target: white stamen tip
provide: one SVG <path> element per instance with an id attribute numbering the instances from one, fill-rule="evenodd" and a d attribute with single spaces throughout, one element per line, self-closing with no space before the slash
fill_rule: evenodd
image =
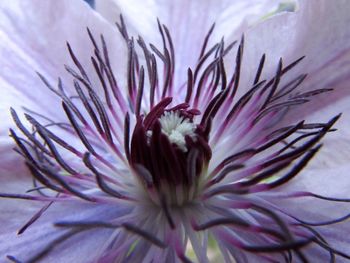
<path id="1" fill-rule="evenodd" d="M 188 119 L 183 117 L 177 112 L 171 112 L 165 112 L 163 116 L 159 119 L 161 126 L 163 134 L 167 135 L 170 142 L 175 144 L 184 152 L 188 151 L 187 150 L 185 138 L 186 136 L 190 136 L 193 139 L 195 139 L 196 135 L 195 133 L 196 125 Z"/>

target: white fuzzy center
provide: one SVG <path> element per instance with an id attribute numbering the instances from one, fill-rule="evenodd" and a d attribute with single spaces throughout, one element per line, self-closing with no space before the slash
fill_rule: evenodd
<path id="1" fill-rule="evenodd" d="M 162 133 L 166 135 L 171 143 L 176 144 L 183 152 L 187 152 L 186 142 L 185 140 L 185 136 L 190 136 L 194 140 L 196 136 L 195 133 L 196 125 L 192 123 L 189 119 L 180 116 L 178 112 L 165 112 L 159 120 L 161 125 Z"/>

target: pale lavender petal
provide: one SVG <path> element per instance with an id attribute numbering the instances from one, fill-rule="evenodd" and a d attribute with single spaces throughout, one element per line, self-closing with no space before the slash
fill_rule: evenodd
<path id="1" fill-rule="evenodd" d="M 113 46 L 111 53 L 112 63 L 115 73 L 122 74 L 124 68 L 120 61 L 125 54 L 121 52 L 122 46 L 117 29 L 108 24 L 105 20 L 82 1 L 37 1 L 31 2 L 15 1 L 0 4 L 0 11 L 2 15 L 0 22 L 1 49 L 0 58 L 0 65 L 2 69 L 0 74 L 1 92 L 1 118 L 6 124 L 1 126 L 2 131 L 8 127 L 9 116 L 7 108 L 11 102 L 12 107 L 26 106 L 34 110 L 44 110 L 53 117 L 60 119 L 60 115 L 56 109 L 61 105 L 56 96 L 46 87 L 37 75 L 36 71 L 41 73 L 56 88 L 58 77 L 62 77 L 67 90 L 73 88 L 72 82 L 64 67 L 65 64 L 75 68 L 66 46 L 67 40 L 87 72 L 92 71 L 92 64 L 90 59 L 93 47 L 86 30 L 88 26 L 98 40 L 101 33 L 109 40 L 107 44 Z M 92 79 L 97 79 L 96 75 L 90 74 Z"/>
<path id="2" fill-rule="evenodd" d="M 154 0 L 143 1 L 135 0 L 126 2 L 117 0 L 96 0 L 96 10 L 113 23 L 117 21 L 119 14 L 124 15 L 126 22 L 132 29 L 132 33 L 143 36 L 148 41 L 154 44 L 162 43 L 159 36 L 156 18 L 159 18 L 160 22 L 168 27 L 174 42 L 176 57 L 176 80 L 175 85 L 180 86 L 186 81 L 187 74 L 186 73 L 188 67 L 193 67 L 198 59 L 204 39 L 212 25 L 216 22 L 216 27 L 207 48 L 211 48 L 212 44 L 220 41 L 222 37 L 225 37 L 233 33 L 238 37 L 250 26 L 277 9 L 279 1 L 275 0 L 271 1 L 241 1 L 237 0 L 233 1 L 222 0 L 218 1 L 214 0 L 200 1 L 174 1 Z M 226 45 L 230 44 L 228 40 Z"/>
<path id="3" fill-rule="evenodd" d="M 311 228 L 307 232 L 315 231 L 324 238 L 325 238 L 332 248 L 345 253 L 348 252 L 348 246 L 349 238 L 347 234 L 350 230 L 348 222 L 350 216 L 349 203 L 350 197 L 349 192 L 350 182 L 348 174 L 349 165 L 336 168 L 306 169 L 296 179 L 277 189 L 274 193 L 261 194 L 259 201 L 264 200 L 265 207 L 271 207 L 301 221 L 305 226 Z M 325 258 L 330 257 L 320 246 L 313 244 L 310 249 L 305 251 L 310 258 L 320 257 Z M 315 197 L 310 194 L 315 194 L 327 198 L 332 198 L 331 200 L 327 200 Z M 339 262 L 343 262 L 344 258 L 339 258 Z M 336 201 L 338 199 L 345 201 Z M 301 229 L 307 229 L 301 226 Z"/>
<path id="4" fill-rule="evenodd" d="M 20 235 L 16 234 L 19 229 L 21 229 L 34 213 L 37 212 L 44 203 L 36 204 L 21 203 L 16 201 L 16 209 L 2 209 L 2 220 L 5 220 L 6 224 L 2 224 L 1 230 L 2 238 L 7 241 L 0 244 L 0 254 L 3 258 L 8 255 L 13 256 L 19 260 L 26 261 L 36 256 L 49 247 L 51 243 L 63 236 L 70 230 L 75 229 L 61 228 L 52 225 L 56 222 L 69 221 L 67 222 L 92 221 L 96 220 L 100 222 L 108 221 L 112 218 L 115 219 L 123 215 L 124 211 L 120 206 L 117 208 L 101 204 L 98 206 L 91 204 L 78 203 L 73 201 L 53 204 L 48 208 L 42 216 Z M 80 262 L 95 262 L 103 253 L 103 248 L 108 240 L 108 238 L 117 229 L 91 228 L 66 238 L 49 249 L 45 255 L 45 262 L 65 262 L 69 261 Z M 6 201 L 0 200 L 0 205 Z M 95 238 L 90 238 L 92 234 Z M 5 202 L 9 205 L 11 203 Z"/>
<path id="5" fill-rule="evenodd" d="M 347 168 L 349 167 L 350 146 L 350 98 L 338 90 L 336 88 L 335 92 L 340 96 L 345 96 L 334 101 L 331 93 L 329 97 L 325 96 L 316 100 L 310 106 L 318 109 L 308 114 L 307 119 L 315 120 L 317 122 L 323 119 L 329 119 L 337 114 L 342 113 L 340 118 L 335 125 L 336 131 L 331 133 L 327 136 L 325 138 L 323 142 L 324 145 L 320 154 L 318 154 L 310 164 L 309 168 L 313 171 L 318 171 L 323 175 L 327 176 L 328 169 Z M 346 174 L 345 170 L 343 176 L 338 178 L 343 178 L 344 182 L 349 179 Z M 347 90 L 347 85 L 344 82 L 343 91 Z"/>
<path id="6" fill-rule="evenodd" d="M 1 174 L 0 179 L 0 192 L 22 192 L 28 190 L 32 185 L 32 180 L 26 167 L 24 163 L 20 157 L 20 155 L 13 150 L 14 146 L 13 144 L 7 141 L 2 141 L 0 144 L 0 154 L 1 158 L 0 173 Z"/>
<path id="7" fill-rule="evenodd" d="M 0 65 L 1 69 L 0 76 L 0 112 L 1 124 L 0 131 L 1 155 L 7 156 L 2 159 L 1 168 L 2 172 L 1 180 L 20 178 L 25 178 L 22 161 L 17 160 L 21 157 L 11 149 L 13 141 L 9 136 L 8 128 L 15 126 L 10 113 L 10 107 L 15 108 L 20 115 L 23 106 L 39 113 L 45 113 L 57 122 L 62 121 L 63 117 L 61 106 L 60 98 L 47 88 L 37 75 L 36 71 L 41 73 L 57 89 L 57 77 L 62 77 L 65 87 L 68 91 L 73 89 L 72 79 L 63 66 L 66 64 L 75 68 L 66 46 L 67 40 L 87 72 L 92 71 L 92 64 L 90 59 L 93 47 L 86 30 L 88 26 L 98 41 L 101 33 L 108 39 L 107 44 L 113 46 L 110 52 L 111 61 L 116 75 L 121 81 L 124 69 L 124 65 L 119 60 L 125 62 L 124 52 L 120 52 L 123 44 L 117 29 L 108 24 L 105 20 L 82 1 L 36 1 L 32 2 L 14 1 L 7 3 L 0 3 L 1 18 L 0 23 Z M 96 74 L 88 74 L 93 82 L 97 78 Z M 96 85 L 96 91 L 101 90 L 101 85 Z M 8 188 L 1 184 L 2 190 Z"/>
<path id="8" fill-rule="evenodd" d="M 242 76 L 241 88 L 248 87 L 253 80 L 261 55 L 266 53 L 266 61 L 262 77 L 269 77 L 276 72 L 278 61 L 282 57 L 285 66 L 286 65 L 303 56 L 307 56 L 305 58 L 291 75 L 295 77 L 302 73 L 309 74 L 305 81 L 301 87 L 304 91 L 313 89 L 332 88 L 337 88 L 337 90 L 332 96 L 340 98 L 337 92 L 348 93 L 349 89 L 347 89 L 345 84 L 349 76 L 350 46 L 350 34 L 347 27 L 350 22 L 350 18 L 348 12 L 350 3 L 347 1 L 338 0 L 330 2 L 325 0 L 319 1 L 299 1 L 297 12 L 291 13 L 283 13 L 272 17 L 252 28 L 245 33 L 245 47 L 243 61 L 244 68 L 247 69 Z M 329 99 L 330 104 L 334 99 Z M 233 34 L 232 39 L 237 38 Z"/>
<path id="9" fill-rule="evenodd" d="M 251 5 L 243 2 L 182 2 L 149 1 L 142 4 L 134 0 L 130 6 L 116 0 L 109 12 L 103 13 L 106 17 L 126 11 L 125 22 L 133 27 L 129 33 L 142 33 L 148 26 L 145 41 L 153 41 L 163 51 L 160 34 L 168 34 L 165 25 L 156 38 L 157 25 L 148 12 L 155 11 L 159 18 L 169 27 L 175 43 L 177 66 L 175 88 L 168 82 L 172 74 L 157 64 L 163 60 L 167 66 L 172 65 L 172 56 L 167 62 L 167 51 L 173 49 L 164 47 L 164 55 L 151 46 L 155 54 L 142 56 L 135 37 L 127 34 L 125 25 L 119 26 L 126 43 L 116 36 L 117 29 L 82 3 L 73 6 L 87 12 L 72 10 L 67 1 L 37 4 L 46 12 L 27 34 L 23 24 L 35 21 L 34 8 L 23 12 L 15 7 L 28 7 L 19 1 L 2 8 L 5 18 L 0 24 L 5 41 L 4 49 L 11 59 L 3 65 L 24 73 L 18 76 L 7 73 L 0 77 L 4 84 L 4 100 L 15 101 L 2 105 L 20 107 L 21 101 L 34 110 L 41 110 L 46 103 L 52 107 L 43 113 L 54 120 L 53 126 L 44 127 L 49 121 L 41 117 L 38 123 L 28 116 L 36 131 L 31 135 L 17 123 L 16 134 L 27 137 L 21 140 L 11 131 L 20 153 L 30 167 L 35 179 L 30 180 L 23 163 L 17 163 L 13 153 L 6 156 L 0 172 L 6 173 L 1 180 L 0 202 L 1 220 L 5 222 L 0 228 L 1 236 L 9 242 L 0 245 L 0 256 L 9 255 L 27 261 L 44 251 L 43 260 L 51 262 L 85 261 L 110 262 L 152 262 L 160 259 L 171 262 L 189 262 L 190 254 L 187 248 L 191 245 L 199 262 L 209 262 L 208 245 L 210 235 L 217 239 L 225 262 L 282 262 L 290 253 L 297 262 L 304 251 L 310 261 L 318 257 L 322 260 L 328 259 L 325 249 L 317 246 L 322 237 L 315 238 L 316 229 L 333 246 L 346 252 L 349 201 L 347 191 L 349 187 L 347 157 L 341 160 L 342 151 L 332 159 L 339 159 L 339 164 L 331 159 L 311 160 L 316 153 L 322 154 L 320 142 L 323 136 L 329 137 L 323 148 L 330 146 L 328 154 L 337 149 L 341 139 L 348 136 L 347 131 L 333 137 L 337 110 L 348 112 L 347 97 L 339 92 L 347 79 L 345 66 L 329 79 L 328 74 L 347 61 L 347 56 L 333 57 L 347 47 L 348 32 L 344 33 L 345 10 L 335 19 L 336 10 L 346 2 L 338 1 L 332 6 L 324 1 L 300 1 L 297 12 L 265 15 L 274 1 Z M 90 98 L 84 96 L 64 98 L 62 109 L 43 93 L 44 104 L 33 107 L 33 92 L 29 93 L 27 87 L 37 88 L 26 68 L 41 69 L 51 82 L 63 69 L 56 70 L 56 63 L 68 63 L 68 53 L 63 54 L 63 45 L 58 47 L 54 33 L 74 38 L 73 44 L 79 51 L 75 62 L 81 70 L 73 79 L 85 86 Z M 293 110 L 295 104 L 307 102 L 293 94 L 277 95 L 282 84 L 307 70 L 312 73 L 298 92 L 304 92 L 317 88 L 324 88 L 332 84 L 339 99 L 327 108 L 321 100 L 306 110 Z M 201 68 L 188 86 L 185 104 L 179 90 L 187 75 L 182 73 L 197 61 L 204 35 L 214 20 L 219 24 L 211 39 L 219 42 L 216 51 L 205 63 L 214 65 L 209 71 L 209 77 Z M 100 32 L 99 25 L 106 25 L 109 48 L 119 85 L 115 84 L 109 74 L 107 52 L 92 47 L 81 22 Z M 67 26 L 67 21 L 54 23 L 52 32 L 47 32 L 46 23 L 50 22 L 54 7 L 75 17 L 76 27 L 63 33 L 57 27 Z M 242 31 L 247 31 L 236 54 L 228 54 L 224 63 L 221 36 L 231 34 L 231 41 L 239 39 Z M 268 54 L 262 77 L 275 78 L 267 84 L 259 84 L 249 92 L 262 52 Z M 305 53 L 312 60 L 305 60 L 284 76 L 283 67 Z M 50 243 L 66 230 L 86 230 L 58 243 Z M 153 90 L 144 85 L 144 69 L 138 64 L 148 62 L 146 78 Z M 10 151 L 11 145 L 2 139 L 1 156 Z M 281 118 L 285 109 L 289 109 L 294 118 Z M 94 92 L 96 77 L 104 88 Z M 90 62 L 91 56 L 98 60 L 93 73 Z M 310 125 L 300 122 L 305 116 L 314 120 Z M 347 129 L 347 117 L 339 123 L 339 128 Z M 328 37 L 339 42 L 339 46 L 330 46 Z M 38 180 L 45 187 L 30 189 Z M 65 87 L 72 82 L 71 77 L 63 78 Z M 236 94 L 237 88 L 245 96 L 240 101 Z M 87 75 L 79 66 L 78 59 L 86 67 Z M 306 93 L 306 97 L 316 101 L 316 95 Z M 90 43 L 90 48 L 81 48 L 83 41 Z M 12 198 L 35 200 L 23 203 Z M 326 34 L 318 29 L 324 23 Z M 28 94 L 20 101 L 21 91 Z M 123 84 L 127 68 L 127 86 Z M 65 116 L 65 125 L 57 124 Z M 247 30 L 254 21 L 261 22 Z M 40 30 L 47 34 L 37 38 Z M 303 26 L 316 21 L 319 25 Z M 308 32 L 318 34 L 310 39 Z M 159 56 L 156 67 L 153 56 Z M 276 66 L 280 55 L 284 60 Z M 21 32 L 25 38 L 11 32 Z M 234 78 L 230 71 L 237 71 Z M 64 90 L 71 92 L 71 85 Z M 339 255 L 340 260 L 349 256 Z M 240 56 L 243 50 L 243 64 Z M 290 144 L 296 138 L 301 140 Z"/>
<path id="10" fill-rule="evenodd" d="M 335 126 L 339 130 L 326 137 L 322 153 L 318 155 L 310 166 L 318 166 L 322 168 L 326 166 L 334 166 L 348 163 L 348 147 L 344 146 L 349 144 L 348 119 L 349 90 L 350 51 L 350 34 L 347 28 L 350 22 L 350 17 L 347 11 L 350 7 L 348 1 L 337 0 L 335 1 L 299 1 L 298 10 L 294 13 L 285 13 L 271 17 L 247 31 L 245 35 L 245 45 L 242 68 L 244 68 L 241 79 L 239 92 L 244 93 L 245 89 L 251 87 L 261 56 L 266 53 L 266 61 L 261 79 L 269 78 L 276 72 L 278 61 L 281 57 L 285 66 L 302 56 L 306 56 L 292 72 L 286 76 L 284 83 L 302 74 L 309 74 L 296 92 L 304 92 L 316 89 L 333 89 L 335 90 L 311 97 L 311 102 L 298 107 L 298 109 L 291 111 L 279 125 L 284 126 L 304 119 L 318 121 L 329 119 L 338 114 L 344 112 L 342 116 Z M 228 57 L 227 63 L 234 63 L 233 58 Z"/>

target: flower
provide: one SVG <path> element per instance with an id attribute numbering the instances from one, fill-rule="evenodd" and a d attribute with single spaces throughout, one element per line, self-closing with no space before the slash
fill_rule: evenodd
<path id="1" fill-rule="evenodd" d="M 138 16 L 121 3 L 108 1 L 110 9 L 105 9 L 101 2 L 95 3 L 100 16 L 82 3 L 63 0 L 30 3 L 15 1 L 0 6 L 4 18 L 0 20 L 3 70 L 1 77 L 4 93 L 3 106 L 12 105 L 11 115 L 16 127 L 10 127 L 10 135 L 16 144 L 15 151 L 10 153 L 8 144 L 3 145 L 1 200 L 2 217 L 1 235 L 6 244 L 0 245 L 1 254 L 15 262 L 191 262 L 188 246 L 192 246 L 197 262 L 208 262 L 208 243 L 215 242 L 223 260 L 227 262 L 307 262 L 318 258 L 332 261 L 349 259 L 346 231 L 348 227 L 347 158 L 339 158 L 346 145 L 347 91 L 350 32 L 345 29 L 350 19 L 347 13 L 348 1 L 300 1 L 297 12 L 277 14 L 247 29 L 257 19 L 252 15 L 242 23 L 228 16 L 240 6 L 239 0 L 219 20 L 218 28 L 178 27 L 179 18 L 193 19 L 190 12 L 183 16 L 176 12 L 188 12 L 194 6 L 175 5 L 174 12 L 176 18 L 169 28 L 158 21 L 158 38 L 151 29 L 135 39 L 127 25 L 130 20 L 131 31 L 151 25 L 145 16 Z M 105 20 L 119 7 L 126 14 L 126 21 L 121 17 L 117 25 L 119 33 Z M 208 1 L 208 6 L 217 8 L 202 18 L 207 24 L 229 5 L 223 0 L 223 7 Z M 269 4 L 261 1 L 260 7 L 243 9 L 245 15 L 256 12 L 261 15 L 270 10 Z M 69 41 L 65 52 L 55 36 L 63 33 Z M 162 11 L 171 4 L 160 1 Z M 80 29 L 82 24 L 89 29 L 83 34 Z M 3 129 L 7 127 L 8 117 L 4 117 Z M 19 105 L 24 105 L 24 119 Z M 236 41 L 243 30 L 244 37 Z M 215 37 L 221 33 L 226 39 Z"/>

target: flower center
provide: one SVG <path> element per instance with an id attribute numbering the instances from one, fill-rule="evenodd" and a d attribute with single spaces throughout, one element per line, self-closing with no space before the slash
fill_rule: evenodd
<path id="1" fill-rule="evenodd" d="M 201 125 L 194 124 L 194 116 L 200 114 L 199 110 L 189 109 L 189 104 L 183 103 L 171 108 L 166 108 L 172 102 L 172 98 L 166 98 L 158 104 L 145 116 L 140 116 L 137 121 L 132 137 L 130 163 L 136 173 L 149 193 L 152 200 L 159 204 L 161 203 L 161 199 L 166 199 L 167 204 L 176 205 L 181 205 L 195 198 L 200 177 L 204 168 L 208 163 L 211 157 L 211 151 Z"/>
<path id="2" fill-rule="evenodd" d="M 196 135 L 195 133 L 196 125 L 188 118 L 181 116 L 179 111 L 170 111 L 164 113 L 159 119 L 159 121 L 161 126 L 161 130 L 163 134 L 167 135 L 168 139 L 172 144 L 177 146 L 178 148 L 184 152 L 188 151 L 185 138 L 188 136 L 194 141 L 196 140 Z M 153 134 L 150 130 L 149 135 Z"/>

